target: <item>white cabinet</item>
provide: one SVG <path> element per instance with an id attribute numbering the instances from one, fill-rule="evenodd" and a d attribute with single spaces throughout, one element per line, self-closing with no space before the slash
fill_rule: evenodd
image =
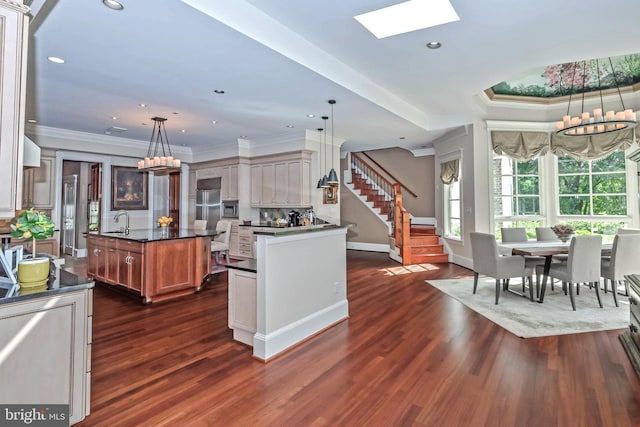
<path id="1" fill-rule="evenodd" d="M 39 209 L 53 209 L 55 200 L 54 201 L 55 194 L 53 190 L 54 182 L 54 159 L 43 157 L 40 160 L 40 167 L 34 168 L 25 168 L 23 179 L 23 190 L 22 209 L 34 208 Z"/>
<path id="2" fill-rule="evenodd" d="M 311 176 L 310 159 L 296 159 L 279 161 L 251 166 L 251 205 L 265 207 L 271 206 L 278 207 L 298 207 L 311 205 Z"/>
<path id="3" fill-rule="evenodd" d="M 69 292 L 43 296 L 0 305 L 0 349 L 12 349 L 6 352 L 0 365 L 0 376 L 2 383 L 0 390 L 0 403 L 5 404 L 70 404 L 70 425 L 79 422 L 90 412 L 90 394 L 92 323 L 92 289 L 82 289 Z"/>
<path id="4" fill-rule="evenodd" d="M 0 124 L 0 180 L 4 189 L 0 192 L 0 218 L 14 218 L 16 209 L 20 209 L 22 188 L 22 172 L 21 153 L 24 135 L 24 119 L 26 64 L 27 54 L 28 18 L 27 14 L 29 8 L 16 2 L 0 0 L 0 106 Z"/>
<path id="5" fill-rule="evenodd" d="M 229 246 L 229 253 L 230 257 L 240 257 L 239 248 L 239 222 L 236 220 L 232 220 L 231 227 Z"/>
<path id="6" fill-rule="evenodd" d="M 233 330 L 233 338 L 238 341 L 248 345 L 253 346 L 253 336 L 257 329 L 257 284 L 256 273 L 241 270 L 229 269 L 228 274 L 228 327 Z"/>
<path id="7" fill-rule="evenodd" d="M 231 165 L 222 167 L 221 174 L 221 198 L 223 201 L 228 200 L 238 200 L 238 165 Z"/>

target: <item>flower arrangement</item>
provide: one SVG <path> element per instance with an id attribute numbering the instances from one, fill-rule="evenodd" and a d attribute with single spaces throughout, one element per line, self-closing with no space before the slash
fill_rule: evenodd
<path id="1" fill-rule="evenodd" d="M 558 235 L 562 235 L 573 234 L 575 231 L 574 227 L 570 224 L 565 223 L 563 224 L 558 224 L 550 228 Z"/>
<path id="2" fill-rule="evenodd" d="M 160 227 L 163 228 L 167 227 L 167 226 L 173 222 L 173 218 L 171 217 L 161 216 L 161 217 L 157 219 L 157 221 Z"/>
<path id="3" fill-rule="evenodd" d="M 36 239 L 45 239 L 53 236 L 55 226 L 52 220 L 43 213 L 35 210 L 32 207 L 30 210 L 24 211 L 13 220 L 16 222 L 9 225 L 12 230 L 11 235 L 13 237 L 25 239 L 33 238 L 32 254 L 35 259 L 36 255 Z"/>

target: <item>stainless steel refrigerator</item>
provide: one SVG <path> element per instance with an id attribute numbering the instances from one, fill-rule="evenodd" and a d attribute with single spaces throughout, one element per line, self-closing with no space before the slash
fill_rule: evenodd
<path id="1" fill-rule="evenodd" d="M 202 179 L 197 181 L 196 204 L 196 220 L 207 220 L 207 229 L 215 229 L 217 223 L 221 217 L 221 178 L 216 178 Z"/>

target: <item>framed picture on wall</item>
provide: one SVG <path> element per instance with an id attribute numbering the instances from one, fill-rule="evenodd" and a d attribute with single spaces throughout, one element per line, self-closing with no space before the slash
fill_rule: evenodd
<path id="1" fill-rule="evenodd" d="M 337 204 L 338 200 L 338 184 L 330 184 L 330 186 L 325 188 L 324 187 L 323 198 L 323 203 L 326 204 Z"/>
<path id="2" fill-rule="evenodd" d="M 140 172 L 137 168 L 133 167 L 112 166 L 112 181 L 111 204 L 111 210 L 148 210 L 148 172 Z"/>

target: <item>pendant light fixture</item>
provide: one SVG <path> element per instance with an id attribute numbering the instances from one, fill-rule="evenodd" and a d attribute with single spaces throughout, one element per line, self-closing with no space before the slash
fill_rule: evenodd
<path id="1" fill-rule="evenodd" d="M 148 150 L 146 157 L 138 162 L 138 169 L 142 171 L 149 171 L 157 174 L 164 173 L 169 173 L 173 171 L 179 171 L 181 167 L 181 160 L 173 158 L 168 140 L 164 123 L 168 119 L 160 117 L 152 117 L 154 124 Z"/>
<path id="2" fill-rule="evenodd" d="M 318 170 L 322 170 L 322 151 L 321 153 L 322 147 L 322 134 L 323 128 L 317 128 L 317 129 L 319 133 L 319 146 L 318 157 L 319 161 Z M 321 177 L 318 181 L 317 186 L 318 189 L 323 188 L 322 185 L 322 179 Z"/>
<path id="3" fill-rule="evenodd" d="M 326 152 L 326 121 L 327 121 L 329 117 L 327 116 L 322 116 L 322 118 L 324 122 L 324 130 L 325 128 L 324 137 L 324 152 L 325 163 L 324 168 L 326 168 L 327 159 Z M 320 182 L 320 188 L 327 188 L 330 186 L 328 182 L 328 178 L 326 174 L 324 174 Z"/>
<path id="4" fill-rule="evenodd" d="M 338 184 L 339 180 L 336 172 L 333 166 L 334 158 L 333 148 L 334 146 L 334 118 L 333 107 L 336 102 L 335 100 L 329 100 L 328 102 L 331 107 L 331 137 L 331 169 L 329 173 L 328 180 L 328 184 Z"/>

